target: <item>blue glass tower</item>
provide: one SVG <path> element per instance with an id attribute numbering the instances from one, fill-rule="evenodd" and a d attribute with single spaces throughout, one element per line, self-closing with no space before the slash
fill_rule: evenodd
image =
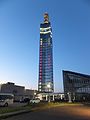
<path id="1" fill-rule="evenodd" d="M 52 92 L 54 91 L 53 78 L 53 56 L 52 47 L 53 49 L 52 42 L 52 30 L 51 25 L 49 21 L 49 18 L 48 13 L 45 13 L 44 16 L 44 22 L 40 24 L 40 45 L 39 60 L 39 76 L 38 87 L 38 91 L 41 92 Z"/>

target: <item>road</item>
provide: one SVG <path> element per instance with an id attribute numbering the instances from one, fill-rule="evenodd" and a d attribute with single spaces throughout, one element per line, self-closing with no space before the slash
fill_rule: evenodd
<path id="1" fill-rule="evenodd" d="M 6 120 L 90 120 L 90 107 L 76 106 L 61 106 L 63 107 L 58 107 L 50 108 L 42 110 L 32 112 L 19 115 L 15 116 L 5 119 Z"/>

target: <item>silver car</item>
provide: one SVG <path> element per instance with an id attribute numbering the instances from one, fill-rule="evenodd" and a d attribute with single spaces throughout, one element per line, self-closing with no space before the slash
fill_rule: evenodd
<path id="1" fill-rule="evenodd" d="M 40 103 L 40 99 L 33 99 L 29 101 L 31 102 L 29 103 Z"/>

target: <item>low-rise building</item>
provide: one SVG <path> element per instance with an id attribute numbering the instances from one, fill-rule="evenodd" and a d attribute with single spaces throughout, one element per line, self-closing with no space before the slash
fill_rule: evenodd
<path id="1" fill-rule="evenodd" d="M 42 101 L 50 101 L 48 100 L 53 101 L 59 100 L 57 101 L 63 101 L 64 99 L 64 93 L 38 93 L 36 97 L 37 98 L 38 98 Z"/>
<path id="2" fill-rule="evenodd" d="M 33 99 L 34 95 L 37 91 L 35 90 L 27 89 L 26 90 L 24 86 L 15 85 L 15 83 L 14 83 L 9 82 L 5 84 L 1 84 L 0 87 L 0 93 L 10 93 L 14 94 L 14 100 L 17 101 L 23 100 L 24 98 L 28 98 Z"/>
<path id="3" fill-rule="evenodd" d="M 64 87 L 65 99 L 71 101 L 90 101 L 90 75 L 87 75 L 83 74 L 70 71 L 63 71 L 63 81 Z"/>

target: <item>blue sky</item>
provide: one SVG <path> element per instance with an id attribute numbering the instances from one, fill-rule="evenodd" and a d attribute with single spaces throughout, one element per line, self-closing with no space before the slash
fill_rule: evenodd
<path id="1" fill-rule="evenodd" d="M 87 74 L 90 74 L 90 53 L 89 55 L 90 49 L 90 4 L 89 0 L 44 0 L 46 1 L 40 0 L 0 0 L 0 83 L 7 82 L 9 81 L 19 85 L 25 86 L 27 88 L 33 89 L 37 89 L 38 80 L 39 58 L 39 36 L 40 38 L 39 31 L 40 23 L 43 22 L 43 16 L 44 12 L 48 12 L 49 14 L 53 32 L 53 49 L 54 75 L 55 91 L 62 92 L 63 90 L 63 85 L 62 70 L 70 70 Z"/>

